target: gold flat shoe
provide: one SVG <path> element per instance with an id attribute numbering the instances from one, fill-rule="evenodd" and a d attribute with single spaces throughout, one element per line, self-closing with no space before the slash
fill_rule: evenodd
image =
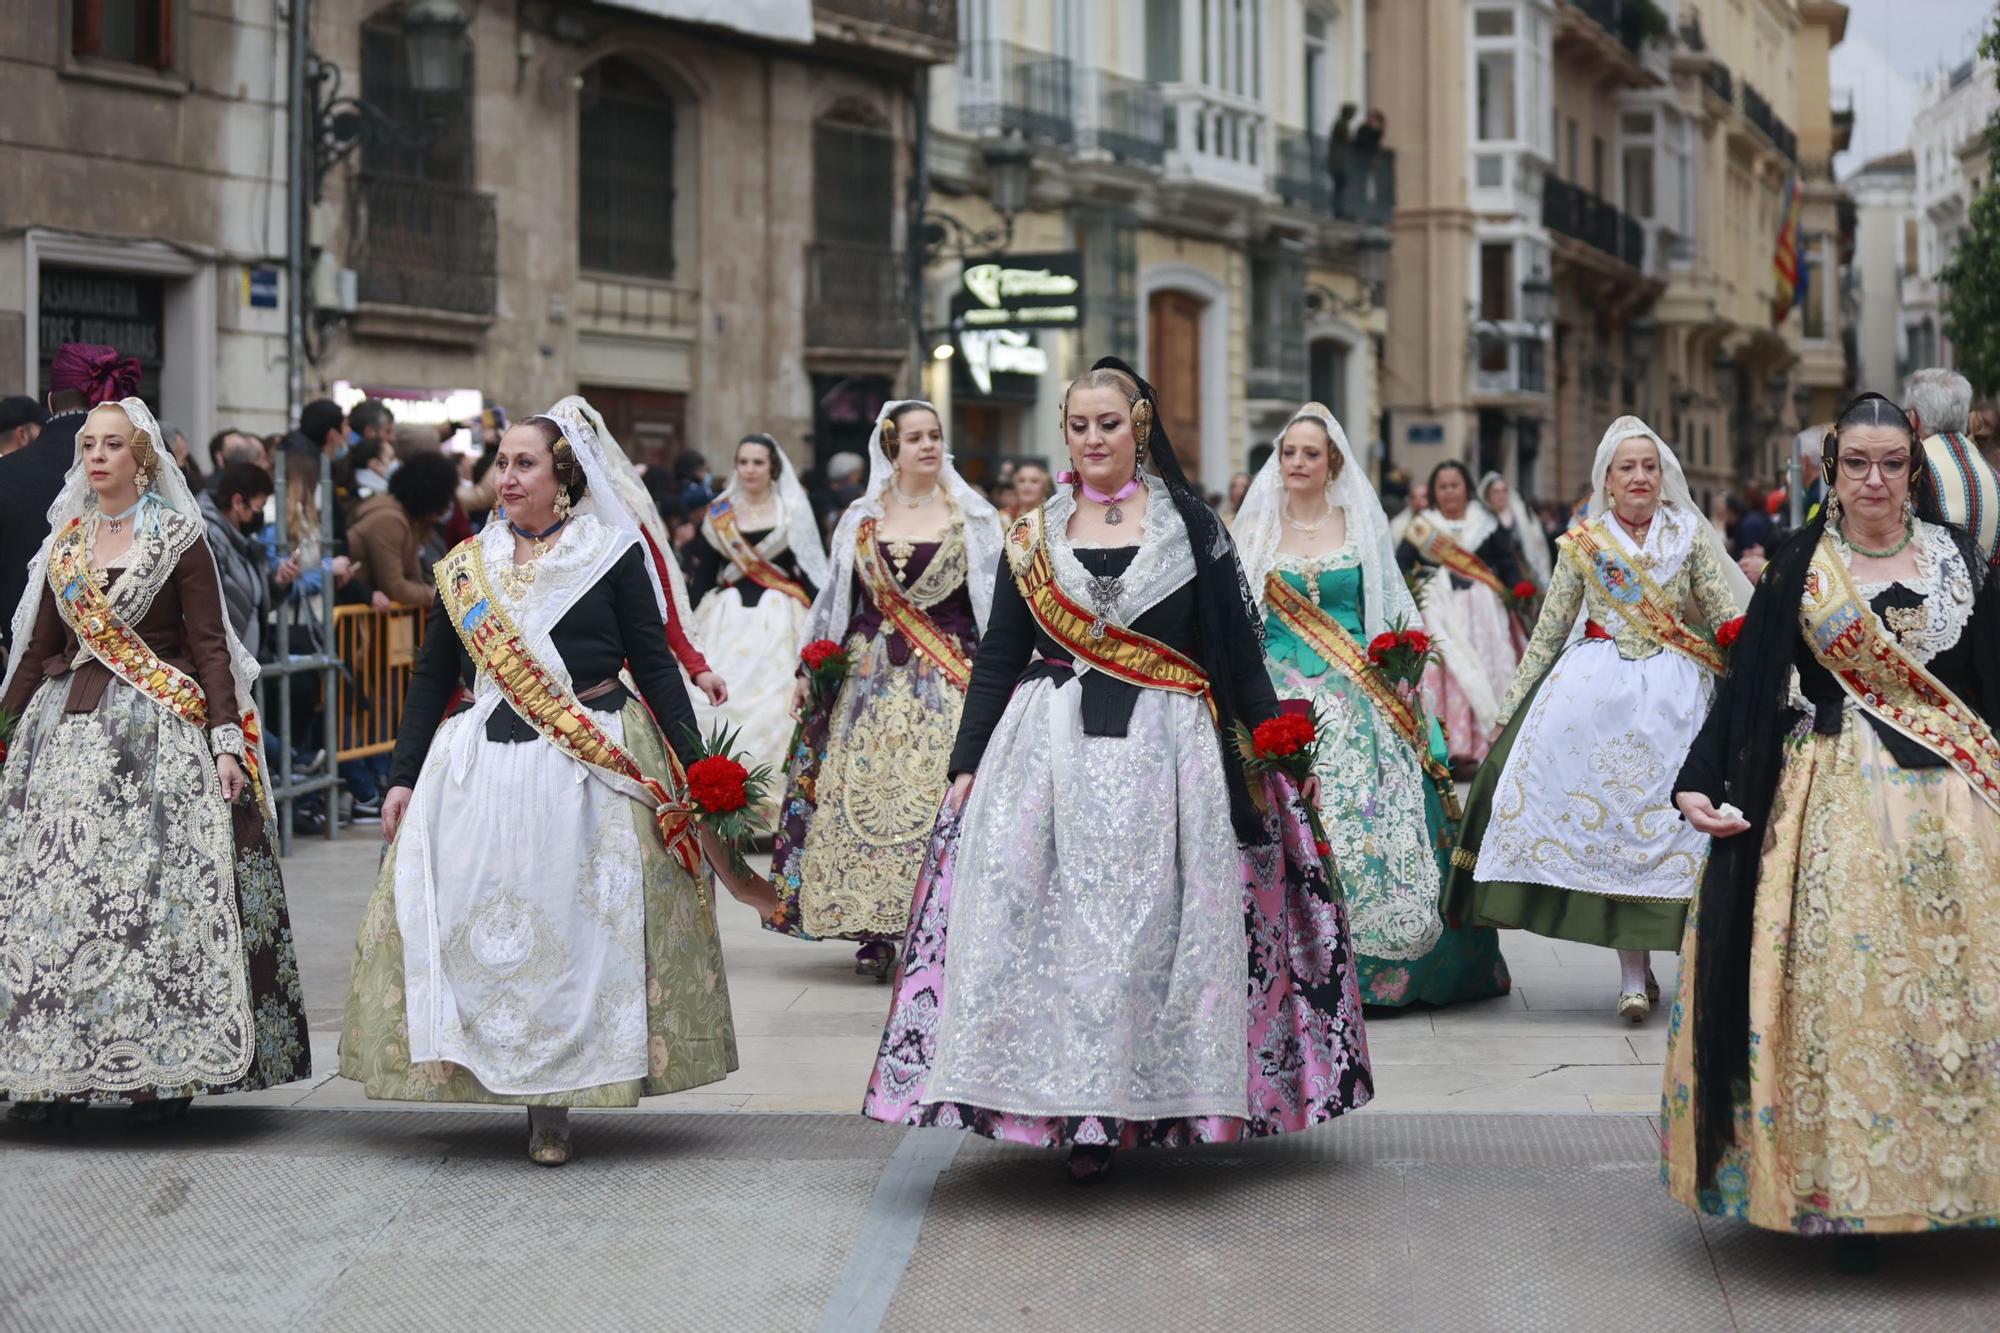
<path id="1" fill-rule="evenodd" d="M 1652 1004 L 1645 991 L 1628 991 L 1620 994 L 1616 1003 L 1616 1011 L 1619 1016 L 1634 1025 L 1642 1024 L 1650 1014 Z"/>
<path id="2" fill-rule="evenodd" d="M 545 1129 L 536 1131 L 531 1137 L 528 1152 L 529 1159 L 537 1164 L 549 1167 L 559 1167 L 570 1160 L 574 1148 L 569 1133 Z"/>

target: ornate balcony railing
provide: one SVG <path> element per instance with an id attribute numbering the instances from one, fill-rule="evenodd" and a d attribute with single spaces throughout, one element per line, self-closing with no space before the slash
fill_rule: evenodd
<path id="1" fill-rule="evenodd" d="M 1279 133 L 1274 188 L 1287 203 L 1308 207 L 1327 216 L 1385 227 L 1392 221 L 1396 198 L 1395 154 L 1382 148 L 1363 150 L 1350 143 L 1333 145 L 1323 136 L 1285 129 Z"/>
<path id="2" fill-rule="evenodd" d="M 1702 80 L 1709 90 L 1724 102 L 1734 106 L 1735 101 L 1733 77 L 1728 67 L 1719 61 L 1713 61 L 1702 73 Z"/>
<path id="3" fill-rule="evenodd" d="M 970 43 L 960 53 L 959 112 L 960 128 L 970 133 L 1013 132 L 1033 141 L 1067 147 L 1075 145 L 1078 83 L 1072 62 L 1064 58 L 998 41 Z"/>
<path id="4" fill-rule="evenodd" d="M 1616 38 L 1634 55 L 1639 55 L 1649 37 L 1664 35 L 1670 30 L 1670 21 L 1652 0 L 1569 0 L 1575 7 Z"/>
<path id="5" fill-rule="evenodd" d="M 898 352 L 913 341 L 908 280 L 910 263 L 904 252 L 890 247 L 818 241 L 807 248 L 807 288 L 806 333 L 808 346 Z"/>
<path id="6" fill-rule="evenodd" d="M 352 200 L 354 228 L 349 260 L 358 273 L 358 295 L 362 302 L 484 316 L 497 313 L 497 209 L 492 194 L 402 177 L 363 173 L 357 176 Z"/>
<path id="7" fill-rule="evenodd" d="M 834 16 L 878 24 L 942 43 L 954 43 L 958 35 L 957 0 L 815 0 L 815 9 Z"/>
<path id="8" fill-rule="evenodd" d="M 1645 231 L 1641 224 L 1601 198 L 1553 175 L 1544 181 L 1543 224 L 1551 230 L 1579 240 L 1642 271 L 1645 266 Z"/>
<path id="9" fill-rule="evenodd" d="M 1778 117 L 1769 103 L 1746 81 L 1743 90 L 1743 104 L 1746 116 L 1754 126 L 1764 133 L 1784 157 L 1797 161 L 1797 137 L 1793 130 Z"/>
<path id="10" fill-rule="evenodd" d="M 1186 84 L 1167 90 L 1169 125 L 1168 148 L 1193 179 L 1215 186 L 1260 196 L 1265 187 L 1270 155 L 1270 120 L 1264 107 L 1247 99 Z"/>
<path id="11" fill-rule="evenodd" d="M 1122 161 L 1158 166 L 1164 161 L 1168 136 L 1166 107 L 1157 85 L 1120 76 L 1104 70 L 1079 70 L 1079 146 L 1105 152 Z"/>

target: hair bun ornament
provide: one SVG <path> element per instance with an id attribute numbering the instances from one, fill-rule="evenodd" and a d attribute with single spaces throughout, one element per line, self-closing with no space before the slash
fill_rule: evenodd
<path id="1" fill-rule="evenodd" d="M 1151 401 L 1142 397 L 1132 406 L 1131 413 L 1132 428 L 1136 442 L 1142 449 L 1149 444 L 1154 422 L 1154 409 Z"/>
<path id="2" fill-rule="evenodd" d="M 881 425 L 881 440 L 885 453 L 893 459 L 900 446 L 899 429 L 896 419 L 892 416 L 884 418 Z"/>

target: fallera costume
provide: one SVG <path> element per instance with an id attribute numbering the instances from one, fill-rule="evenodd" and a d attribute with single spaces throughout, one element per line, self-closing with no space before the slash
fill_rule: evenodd
<path id="1" fill-rule="evenodd" d="M 880 538 L 876 529 L 895 473 L 883 445 L 884 425 L 895 411 L 930 405 L 913 400 L 885 405 L 870 441 L 868 491 L 850 506 L 834 533 L 830 579 L 820 590 L 804 626 L 803 639 L 839 642 L 851 664 L 834 700 L 806 716 L 790 758 L 780 826 L 773 848 L 773 877 L 786 904 L 791 933 L 809 937 L 899 942 L 908 928 L 911 900 L 927 849 L 970 676 L 972 655 L 990 610 L 1003 533 L 992 505 L 964 482 L 947 460 L 938 478 L 938 502 L 952 507 L 952 522 L 941 540 L 918 542 Z"/>
<path id="2" fill-rule="evenodd" d="M 568 402 L 551 411 L 587 479 L 587 493 L 544 556 L 517 568 L 510 525 L 496 522 L 446 555 L 434 571 L 439 591 L 410 693 L 389 784 L 415 790 L 360 930 L 343 1027 L 340 1071 L 377 1099 L 629 1107 L 641 1097 L 718 1081 L 737 1065 L 720 944 L 687 825 L 678 754 L 692 742 L 693 711 L 663 634 L 667 603 L 635 522 L 607 476 L 599 441 L 581 411 Z M 447 703 L 462 683 L 472 702 L 446 718 Z"/>
<path id="3" fill-rule="evenodd" d="M 3 708 L 19 718 L 0 782 L 0 1095 L 24 1102 L 153 1101 L 258 1089 L 305 1077 L 311 1072 L 304 1013 L 282 877 L 267 834 L 272 809 L 261 776 L 261 742 L 250 690 L 258 669 L 229 626 L 200 510 L 141 399 L 116 402 L 156 451 L 153 474 L 133 516 L 133 546 L 117 567 L 98 569 L 92 555 L 102 515 L 80 459 L 68 473 L 14 620 Z M 222 754 L 237 756 L 251 782 L 242 802 L 226 803 L 215 763 Z"/>
<path id="4" fill-rule="evenodd" d="M 1344 907 L 1326 876 L 1289 783 L 1259 779 L 1258 803 L 1225 734 L 1237 717 L 1252 725 L 1277 713 L 1248 596 L 1227 532 L 1183 480 L 1162 430 L 1140 440 L 1161 475 L 1145 477 L 1149 502 L 1136 546 L 1078 547 L 1066 534 L 1077 500 L 1070 484 L 1011 526 L 950 769 L 978 774 L 961 812 L 941 815 L 919 885 L 889 1018 L 863 1111 L 889 1123 L 952 1126 L 1027 1144 L 1123 1147 L 1220 1141 L 1303 1129 L 1367 1102 L 1373 1087 Z"/>
<path id="5" fill-rule="evenodd" d="M 1445 1003 L 1505 994 L 1511 983 L 1495 930 L 1445 927 L 1438 906 L 1456 830 L 1456 803 L 1442 734 L 1419 700 L 1402 698 L 1367 661 L 1366 644 L 1393 625 L 1419 630 L 1424 625 L 1397 566 L 1386 518 L 1338 421 L 1314 404 L 1293 418 L 1318 421 L 1333 440 L 1340 472 L 1329 488 L 1328 504 L 1345 512 L 1346 540 L 1339 550 L 1313 557 L 1281 552 L 1285 493 L 1278 448 L 1248 489 L 1233 531 L 1262 610 L 1268 671 L 1280 698 L 1308 701 L 1320 713 L 1326 734 L 1319 767 L 1321 811 L 1351 915 L 1362 999 L 1369 1004 Z"/>
<path id="6" fill-rule="evenodd" d="M 1396 552 L 1398 564 L 1407 574 L 1421 571 L 1427 575 L 1419 598 L 1427 624 L 1437 641 L 1443 658 L 1426 673 L 1425 690 L 1432 709 L 1442 722 L 1452 757 L 1480 760 L 1488 753 L 1501 712 L 1501 703 L 1525 642 L 1525 634 L 1510 605 L 1510 594 L 1522 574 L 1513 540 L 1492 513 L 1474 499 L 1459 519 L 1449 519 L 1435 505 L 1410 519 Z"/>

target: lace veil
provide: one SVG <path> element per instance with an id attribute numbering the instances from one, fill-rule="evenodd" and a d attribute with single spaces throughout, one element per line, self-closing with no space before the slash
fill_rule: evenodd
<path id="1" fill-rule="evenodd" d="M 883 518 L 883 497 L 894 479 L 894 469 L 881 442 L 885 423 L 897 412 L 913 407 L 937 411 L 928 401 L 912 399 L 888 402 L 881 410 L 868 444 L 869 474 L 865 493 L 847 508 L 832 537 L 829 577 L 819 582 L 817 595 L 804 627 L 804 640 L 841 639 L 852 616 L 852 587 L 858 529 L 864 518 Z M 996 509 L 957 473 L 948 449 L 938 481 L 960 513 L 968 555 L 968 587 L 980 633 L 984 633 L 990 612 L 995 578 L 1004 534 Z"/>
<path id="2" fill-rule="evenodd" d="M 638 528 L 650 537 L 662 558 L 648 562 L 657 584 L 661 565 L 667 571 L 664 591 L 683 630 L 692 639 L 692 612 L 669 533 L 638 471 L 609 432 L 599 411 L 580 395 L 570 395 L 558 401 L 548 413 L 561 427 L 565 415 L 573 411 L 598 442 L 593 454 L 600 463 L 604 482 L 602 493 L 613 495 Z M 590 464 L 567 426 L 562 427 L 588 477 Z M 585 503 L 593 503 L 600 490 L 597 478 L 591 477 Z M 597 508 L 603 518 L 602 505 Z"/>
<path id="3" fill-rule="evenodd" d="M 1327 431 L 1342 461 L 1339 472 L 1328 488 L 1328 502 L 1344 510 L 1350 540 L 1360 554 L 1363 585 L 1362 607 L 1366 637 L 1372 639 L 1400 616 L 1408 628 L 1421 628 L 1421 617 L 1395 559 L 1395 548 L 1385 513 L 1339 422 L 1325 406 L 1310 402 L 1295 413 L 1284 429 L 1303 420 L 1316 421 Z M 1270 455 L 1246 493 L 1233 528 L 1248 583 L 1262 610 L 1267 577 L 1276 563 L 1283 534 L 1285 489 L 1282 474 L 1282 430 Z"/>
<path id="4" fill-rule="evenodd" d="M 573 510 L 577 514 L 593 514 L 612 536 L 594 574 L 583 586 L 587 588 L 611 569 L 629 545 L 645 543 L 640 520 L 621 495 L 617 477 L 600 434 L 589 418 L 594 414 L 582 398 L 572 395 L 557 402 L 543 415 L 558 425 L 586 479 L 586 491 Z M 667 595 L 661 583 L 657 563 L 649 558 L 644 563 L 663 624 L 667 614 Z"/>
<path id="5" fill-rule="evenodd" d="M 1553 573 L 1552 551 L 1540 523 L 1526 504 L 1518 490 L 1510 486 L 1507 510 L 1515 543 L 1539 587 L 1546 588 Z M 1480 503 L 1500 517 L 1488 499 L 1491 487 L 1506 480 L 1500 472 L 1489 472 L 1479 479 L 1477 493 Z"/>
<path id="6" fill-rule="evenodd" d="M 1696 540 L 1707 541 L 1739 610 L 1748 605 L 1753 589 L 1730 555 L 1720 535 L 1693 501 L 1682 467 L 1671 447 L 1641 419 L 1627 414 L 1614 421 L 1601 439 L 1592 468 L 1593 491 L 1587 513 L 1593 519 L 1609 511 L 1611 506 L 1607 484 L 1608 472 L 1619 444 L 1629 439 L 1645 437 L 1657 446 L 1661 466 L 1663 502 L 1677 506 L 1681 514 L 1696 525 Z"/>

